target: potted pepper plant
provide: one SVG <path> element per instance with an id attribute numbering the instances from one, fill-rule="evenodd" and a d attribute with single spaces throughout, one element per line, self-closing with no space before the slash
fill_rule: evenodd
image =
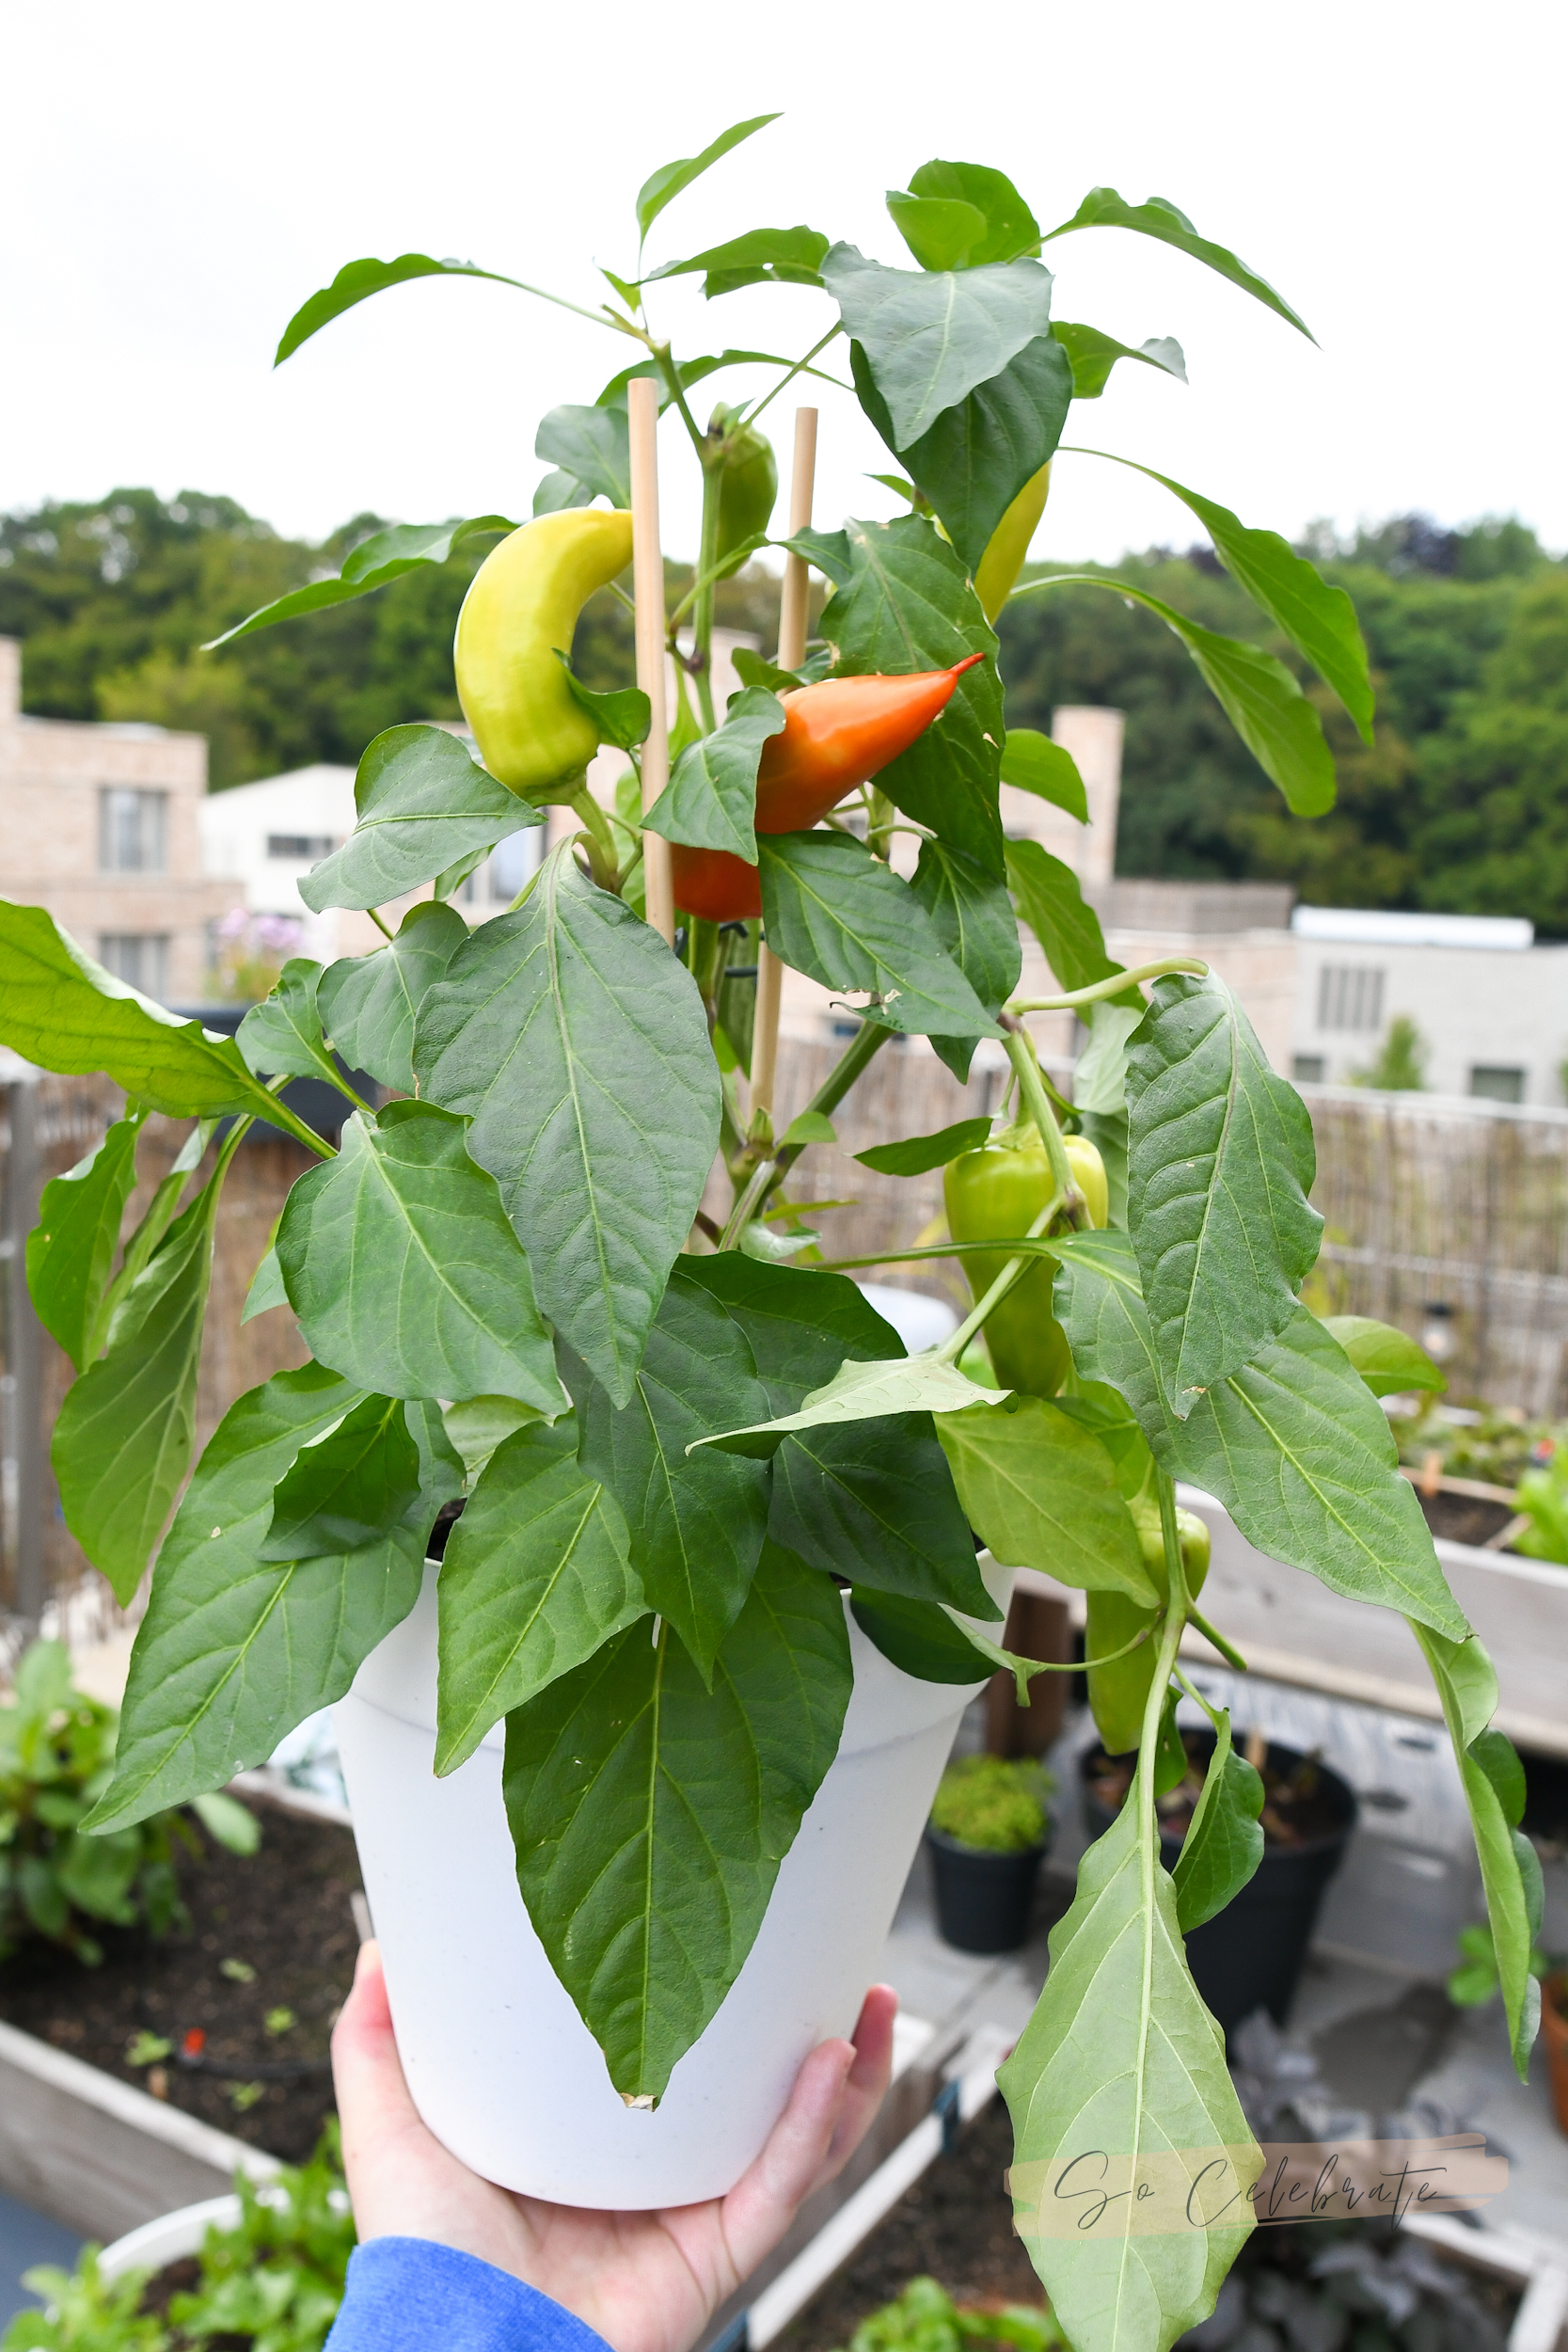
<path id="1" fill-rule="evenodd" d="M 669 2204 L 738 2173 L 808 2042 L 845 2028 L 912 1854 L 962 1697 L 998 1665 L 1006 1567 L 1035 1563 L 1126 1628 L 1095 1671 L 1136 1676 L 1135 1788 L 1084 1861 L 1039 2005 L 1005 2070 L 1020 2231 L 1080 2352 L 1158 2352 L 1212 2306 L 1250 2222 L 1244 2188 L 1259 2162 L 1183 1956 L 1182 1930 L 1222 1902 L 1256 1857 L 1236 1831 L 1246 1791 L 1213 1770 L 1174 1883 L 1160 1862 L 1155 1799 L 1185 1765 L 1171 1727 L 1189 1624 L 1235 1655 L 1196 1605 L 1173 1483 L 1188 1479 L 1265 1551 L 1406 1616 L 1429 1659 L 1461 1760 L 1518 2063 L 1535 2029 L 1530 1930 L 1540 1882 L 1518 1836 L 1519 1767 L 1491 1726 L 1496 1679 L 1449 1592 L 1379 1407 L 1349 1350 L 1299 1300 L 1322 1223 L 1300 1098 L 1270 1068 L 1230 990 L 1181 960 L 1117 967 L 1071 873 L 1038 845 L 1005 838 L 1005 780 L 1084 815 L 1082 784 L 1066 755 L 1030 730 L 1008 731 L 994 624 L 1007 598 L 1071 593 L 1073 575 L 1018 579 L 1073 404 L 1101 394 L 1114 368 L 1183 373 L 1169 339 L 1131 346 L 1057 314 L 1052 268 L 1085 234 L 1151 237 L 1305 333 L 1286 299 L 1165 201 L 1096 190 L 1044 230 L 1001 170 L 945 160 L 891 196 L 901 266 L 809 228 L 748 228 L 702 252 L 649 262 L 683 191 L 769 117 L 657 169 L 636 199 L 637 257 L 576 308 L 611 337 L 620 364 L 595 399 L 552 409 L 538 428 L 547 472 L 531 521 L 496 515 L 384 532 L 243 626 L 255 630 L 496 538 L 466 605 L 455 649 L 480 755 L 450 732 L 394 726 L 365 753 L 356 828 L 303 886 L 312 907 L 391 908 L 435 884 L 372 955 L 288 963 L 273 993 L 222 1041 L 110 977 L 36 908 L 0 905 L 0 1039 L 45 1069 L 105 1073 L 125 1089 L 97 1151 L 47 1190 L 27 1276 L 78 1373 L 54 1433 L 67 1522 L 125 1602 L 153 1559 L 112 1784 L 88 1826 L 117 1831 L 262 1758 L 310 1710 L 352 1695 L 341 1718 L 361 1851 L 416 2096 L 458 2150 L 499 2179 L 579 2202 Z M 1015 1101 L 994 1138 L 973 1122 L 896 1142 L 881 1164 L 909 1171 L 993 1155 L 1006 1181 L 940 1247 L 977 1268 L 974 1311 L 949 1339 L 911 1358 L 840 1267 L 783 1262 L 767 1212 L 785 1198 L 794 1162 L 890 1038 L 921 1036 L 960 1075 L 981 1039 L 1006 1047 Z M 1163 475 L 1288 660 L 1094 573 L 1081 585 L 1140 599 L 1179 636 L 1246 743 L 1299 817 L 1325 810 L 1334 761 L 1291 660 L 1313 671 L 1370 740 L 1373 710 L 1354 609 L 1279 537 Z M 843 358 L 909 511 L 779 533 L 831 590 L 812 646 L 740 659 L 741 692 L 713 703 L 712 595 L 761 542 L 772 463 L 760 421 L 786 386 Z M 222 1184 L 254 1119 L 293 1129 L 318 1163 L 296 1184 L 251 1294 L 288 1306 L 312 1358 L 243 1396 L 191 1469 L 194 1385 Z M 570 673 L 573 625 L 584 599 L 637 556 L 654 648 L 689 624 L 667 785 L 650 699 L 589 691 Z M 856 1027 L 833 1073 L 786 1127 L 746 1075 L 769 1028 L 733 977 L 770 957 L 853 1003 Z M 657 401 L 702 472 L 703 522 L 693 586 L 667 616 L 657 546 L 633 525 L 631 414 Z M 679 356 L 657 320 L 669 280 L 814 307 L 799 356 Z M 472 866 L 558 803 L 576 814 L 517 903 L 471 930 L 451 901 Z M 417 278 L 499 277 L 413 253 L 350 262 L 286 329 L 278 359 L 366 298 Z M 393 1099 L 354 1104 L 339 1150 L 293 1122 L 276 1089 L 296 1075 L 369 1071 Z M 138 1135 L 153 1111 L 197 1122 L 178 1174 L 121 1239 Z M 1077 1009 L 1090 1030 L 1072 1105 L 1048 1087 L 1027 1015 Z M 1085 2226 L 1058 2190 L 1095 2151 L 1126 2197 Z M 760 396 L 699 422 L 697 387 L 733 366 L 762 367 Z M 641 784 L 601 807 L 585 769 L 602 743 L 621 746 Z M 1049 1346 L 1008 1347 L 1006 1308 L 1024 1280 Z M 1018 994 L 1021 916 L 1060 991 Z M 976 1332 L 997 1332 L 994 1380 L 959 1369 Z M 673 865 L 679 930 L 656 917 L 654 881 Z M 734 1187 L 723 1219 L 699 1213 L 720 1161 Z M 446 1556 L 426 1567 L 431 1524 L 444 1513 Z"/>

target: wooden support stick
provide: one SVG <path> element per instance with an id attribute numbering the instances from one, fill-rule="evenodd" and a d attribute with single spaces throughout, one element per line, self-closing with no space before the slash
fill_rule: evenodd
<path id="1" fill-rule="evenodd" d="M 657 445 L 659 388 L 653 377 L 636 377 L 628 385 L 631 485 L 633 523 L 636 669 L 638 684 L 650 701 L 651 722 L 641 760 L 641 804 L 645 813 L 663 792 L 669 777 L 668 724 L 665 690 L 667 625 L 658 508 Z M 671 946 L 673 942 L 674 918 L 670 845 L 660 835 L 643 831 L 642 841 L 647 920 Z"/>
<path id="2" fill-rule="evenodd" d="M 759 1107 L 772 1113 L 775 1085 L 783 965 L 763 941 L 759 949 L 752 1063 L 751 1102 L 753 1114 Z M 810 574 L 804 559 L 791 553 L 786 560 L 781 604 L 778 665 L 794 671 L 804 658 Z M 797 411 L 787 532 L 792 536 L 811 525 L 818 411 L 814 407 L 800 407 Z"/>

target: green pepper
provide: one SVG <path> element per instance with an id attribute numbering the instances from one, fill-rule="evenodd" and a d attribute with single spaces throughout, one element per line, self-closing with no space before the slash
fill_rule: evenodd
<path id="1" fill-rule="evenodd" d="M 1153 1631 L 1157 1614 L 1114 1590 L 1088 1592 L 1085 1658 L 1109 1657 L 1148 1628 L 1150 1636 L 1139 1647 L 1098 1669 L 1090 1664 L 1087 1675 L 1090 1704 L 1104 1749 L 1115 1756 L 1138 1746 L 1145 1709 L 1157 1661 L 1158 1641 Z M 1209 1571 L 1211 1544 L 1208 1525 L 1194 1514 L 1178 1507 L 1176 1517 L 1188 1598 L 1196 1598 Z M 1166 1581 L 1163 1530 L 1157 1505 L 1142 1498 L 1131 1503 L 1146 1563 L 1162 1591 Z"/>
<path id="2" fill-rule="evenodd" d="M 764 435 L 745 426 L 727 442 L 720 478 L 718 535 L 715 555 L 720 562 L 749 537 L 768 532 L 778 492 L 778 471 L 773 449 Z"/>
<path id="3" fill-rule="evenodd" d="M 1034 1128 L 1016 1129 L 949 1163 L 944 1171 L 944 1198 L 951 1236 L 961 1241 L 1023 1236 L 1054 1190 L 1048 1153 Z M 985 1339 L 999 1383 L 1026 1393 L 1049 1397 L 1058 1393 L 1072 1366 L 1066 1338 L 1053 1311 L 1053 1284 L 1059 1262 L 1044 1256 L 1034 1261 L 985 1323 Z M 1084 1196 L 1092 1225 L 1102 1228 L 1108 1221 L 1108 1184 L 1099 1151 L 1085 1136 L 1063 1138 L 1074 1182 Z M 978 1301 L 1007 1263 L 1006 1251 L 969 1255 L 962 1261 L 973 1296 Z"/>
<path id="4" fill-rule="evenodd" d="M 1049 491 L 1051 465 L 1050 460 L 1027 482 L 1005 512 L 983 554 L 974 575 L 974 585 L 989 622 L 993 624 L 1012 591 L 1045 507 Z"/>

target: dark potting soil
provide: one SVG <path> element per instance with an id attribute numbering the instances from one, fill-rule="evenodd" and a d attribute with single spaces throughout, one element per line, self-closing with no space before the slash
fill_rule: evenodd
<path id="1" fill-rule="evenodd" d="M 1418 1497 L 1433 1536 L 1474 1547 L 1481 1547 L 1515 1516 L 1514 1506 L 1483 1498 L 1466 1496 L 1439 1490 L 1428 1498 L 1418 1491 Z"/>
<path id="2" fill-rule="evenodd" d="M 1289 1849 L 1333 1834 L 1342 1827 L 1342 1819 L 1311 1757 L 1304 1757 L 1286 1774 L 1260 1758 L 1259 1767 L 1264 1782 L 1265 1803 L 1259 1818 L 1267 1848 Z M 1190 1760 L 1187 1777 L 1155 1802 L 1164 1836 L 1184 1836 L 1202 1789 L 1210 1751 L 1199 1734 L 1182 1734 Z M 1132 1756 L 1099 1759 L 1089 1767 L 1089 1788 L 1109 1810 L 1118 1811 L 1130 1787 L 1136 1758 Z M 1237 1736 L 1238 1752 L 1246 1753 L 1246 1735 Z"/>
<path id="3" fill-rule="evenodd" d="M 153 1945 L 132 1931 L 109 1931 L 104 1963 L 89 1969 L 46 1945 L 0 1965 L 0 2018 L 214 2126 L 293 2163 L 307 2159 L 333 2106 L 327 2059 L 330 2026 L 351 1985 L 358 1940 L 349 1898 L 362 1884 L 351 1832 L 260 1805 L 262 1845 L 252 1858 L 231 1855 L 203 1836 L 206 1860 L 184 1859 L 180 1878 L 192 1924 Z M 127 2049 L 145 2032 L 171 2042 L 170 2056 L 156 2065 L 128 2063 Z M 202 2072 L 180 2064 L 178 2056 L 187 2035 L 202 2036 Z M 284 2068 L 308 2070 L 278 2079 Z"/>

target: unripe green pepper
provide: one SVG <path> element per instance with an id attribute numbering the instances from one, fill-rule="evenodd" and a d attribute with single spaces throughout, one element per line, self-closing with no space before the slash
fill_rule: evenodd
<path id="1" fill-rule="evenodd" d="M 632 516 L 625 511 L 579 507 L 540 516 L 502 539 L 475 574 L 459 615 L 453 651 L 458 696 L 488 771 L 518 795 L 536 802 L 563 796 L 558 788 L 578 779 L 599 746 L 595 724 L 573 696 L 557 652 L 570 654 L 577 619 L 589 596 L 623 572 L 632 556 Z"/>
<path id="2" fill-rule="evenodd" d="M 778 494 L 778 473 L 774 451 L 765 436 L 747 426 L 729 441 L 720 479 L 718 535 L 715 555 L 720 562 L 749 537 L 768 531 Z"/>
<path id="3" fill-rule="evenodd" d="M 1101 1667 L 1088 1666 L 1087 1679 L 1090 1704 L 1104 1749 L 1115 1756 L 1138 1746 L 1146 1706 L 1157 1661 L 1158 1639 L 1153 1630 L 1140 1646 Z M 1098 1590 L 1087 1593 L 1085 1660 L 1110 1656 L 1156 1623 L 1156 1614 L 1116 1591 Z M 1210 1566 L 1211 1540 L 1207 1522 L 1180 1506 L 1175 1513 L 1188 1598 L 1196 1599 Z M 1162 1591 L 1166 1581 L 1163 1529 L 1157 1505 L 1141 1500 L 1131 1504 L 1146 1563 Z"/>
<path id="4" fill-rule="evenodd" d="M 1023 1236 L 1055 1188 L 1046 1148 L 1032 1127 L 992 1140 L 949 1163 L 944 1171 L 944 1198 L 951 1237 L 962 1241 Z M 1049 1397 L 1058 1393 L 1072 1365 L 1066 1338 L 1053 1311 L 1053 1284 L 1059 1262 L 1045 1256 L 1033 1261 L 985 1324 L 985 1339 L 999 1383 L 1022 1392 Z M 1064 1137 L 1069 1164 L 1095 1227 L 1108 1223 L 1108 1185 L 1099 1151 L 1085 1136 Z M 962 1261 L 973 1296 L 978 1301 L 1007 1263 L 1006 1251 L 969 1255 Z"/>
<path id="5" fill-rule="evenodd" d="M 1022 487 L 1005 512 L 987 547 L 974 574 L 974 585 L 988 621 L 993 624 L 1012 591 L 1045 507 L 1049 492 L 1051 464 L 1049 460 Z"/>

